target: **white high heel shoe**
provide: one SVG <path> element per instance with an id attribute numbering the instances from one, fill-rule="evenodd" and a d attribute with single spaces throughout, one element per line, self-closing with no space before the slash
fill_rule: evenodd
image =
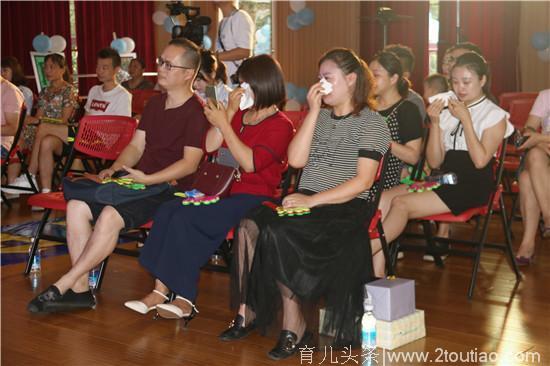
<path id="1" fill-rule="evenodd" d="M 160 304 L 149 307 L 143 302 L 139 300 L 131 300 L 133 301 L 128 301 L 123 304 L 128 308 L 141 314 L 146 314 L 150 311 L 156 309 Z M 153 292 L 161 296 L 166 300 L 169 300 L 168 296 L 167 296 L 161 292 L 155 289 L 154 288 Z"/>
<path id="2" fill-rule="evenodd" d="M 199 312 L 195 305 L 189 300 L 185 298 L 178 295 L 175 299 L 180 299 L 188 303 L 191 307 L 191 311 L 185 314 L 182 309 L 177 306 L 173 304 L 161 304 L 157 305 L 156 309 L 159 316 L 166 319 L 184 319 L 189 322 L 195 315 L 199 313 Z"/>

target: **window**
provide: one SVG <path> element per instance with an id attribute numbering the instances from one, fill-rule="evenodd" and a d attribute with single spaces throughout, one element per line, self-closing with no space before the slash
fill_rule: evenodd
<path id="1" fill-rule="evenodd" d="M 255 55 L 264 54 L 272 54 L 272 47 L 271 49 L 272 42 L 272 2 L 267 0 L 248 0 L 248 1 L 239 1 L 239 8 L 245 10 L 250 15 L 256 26 L 254 52 Z"/>
<path id="2" fill-rule="evenodd" d="M 437 58 L 439 37 L 439 0 L 430 0 L 429 15 L 429 48 L 428 52 L 429 60 L 429 74 L 437 73 L 437 66 L 438 62 Z"/>

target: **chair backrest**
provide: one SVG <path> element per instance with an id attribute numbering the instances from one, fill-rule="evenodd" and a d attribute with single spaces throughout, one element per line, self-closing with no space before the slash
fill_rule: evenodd
<path id="1" fill-rule="evenodd" d="M 13 137 L 13 142 L 9 150 L 7 161 L 12 158 L 15 154 L 17 150 L 17 148 L 18 142 L 20 138 L 24 127 L 24 122 L 26 117 L 27 111 L 27 109 L 24 104 L 21 108 L 18 122 L 18 126 L 16 132 Z"/>
<path id="2" fill-rule="evenodd" d="M 388 150 L 382 158 L 379 163 L 373 186 L 375 189 L 374 203 L 374 207 L 378 208 L 382 193 L 384 189 L 384 185 L 385 181 L 388 162 L 391 154 L 391 148 L 388 148 Z"/>
<path id="3" fill-rule="evenodd" d="M 534 92 L 505 92 L 507 93 L 502 93 L 499 97 L 499 106 L 507 111 L 510 111 L 510 105 L 511 101 L 518 99 L 534 99 L 537 97 L 538 93 Z"/>
<path id="4" fill-rule="evenodd" d="M 161 93 L 161 91 L 152 89 L 145 89 L 143 90 L 135 90 L 131 91 L 132 97 L 132 114 L 134 115 L 138 114 L 142 114 L 145 106 L 150 98 Z"/>
<path id="5" fill-rule="evenodd" d="M 517 128 L 522 128 L 525 124 L 528 118 L 533 105 L 535 101 L 535 98 L 527 98 L 523 99 L 516 99 L 511 101 L 509 110 L 510 114 L 510 120 L 513 125 Z"/>
<path id="6" fill-rule="evenodd" d="M 302 110 L 300 111 L 283 111 L 283 112 L 292 123 L 296 131 L 300 128 L 301 125 L 307 114 L 307 111 Z"/>
<path id="7" fill-rule="evenodd" d="M 78 151 L 93 157 L 110 160 L 115 160 L 118 156 L 131 140 L 137 126 L 137 121 L 133 118 L 122 116 L 106 116 L 84 116 L 80 122 L 77 135 L 75 139 L 74 148 Z"/>

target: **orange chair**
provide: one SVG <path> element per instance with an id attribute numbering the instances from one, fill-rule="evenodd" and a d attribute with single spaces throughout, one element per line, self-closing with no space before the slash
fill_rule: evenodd
<path id="1" fill-rule="evenodd" d="M 510 105 L 511 101 L 518 99 L 534 99 L 537 97 L 538 93 L 534 92 L 505 92 L 507 93 L 502 93 L 499 98 L 499 106 L 507 111 L 510 111 Z"/>
<path id="2" fill-rule="evenodd" d="M 96 158 L 110 160 L 115 160 L 132 138 L 137 125 L 137 121 L 131 117 L 113 116 L 84 116 L 80 122 L 79 129 L 73 146 L 72 157 L 77 151 Z M 61 242 L 65 242 L 65 238 L 44 234 L 43 232 L 50 215 L 53 210 L 62 211 L 66 211 L 66 203 L 62 192 L 53 192 L 49 193 L 41 193 L 30 196 L 28 200 L 28 205 L 45 208 L 42 218 L 32 238 L 32 244 L 29 257 L 25 271 L 25 276 L 29 273 L 41 239 L 56 241 Z M 100 273 L 100 280 L 101 278 L 107 261 L 104 261 L 101 266 Z M 98 289 L 102 283 L 98 282 Z"/>
<path id="3" fill-rule="evenodd" d="M 469 209 L 459 215 L 454 215 L 450 213 L 429 216 L 418 219 L 423 223 L 424 234 L 422 235 L 407 233 L 406 236 L 413 237 L 421 237 L 426 239 L 427 247 L 410 244 L 402 244 L 397 241 L 393 245 L 392 260 L 394 263 L 397 255 L 397 251 L 401 249 L 416 249 L 425 250 L 428 254 L 433 255 L 436 265 L 442 268 L 443 264 L 441 257 L 442 254 L 456 254 L 462 256 L 473 257 L 474 261 L 468 293 L 468 298 L 471 299 L 474 291 L 480 262 L 481 253 L 485 247 L 503 250 L 507 254 L 516 277 L 516 283 L 521 277 L 513 254 L 512 247 L 511 232 L 507 217 L 502 194 L 503 189 L 500 183 L 503 174 L 506 145 L 506 138 L 497 152 L 497 161 L 495 165 L 495 184 L 493 192 L 486 205 Z M 430 222 L 457 222 L 466 223 L 473 218 L 483 218 L 483 224 L 481 229 L 475 237 L 479 237 L 478 241 L 443 238 L 433 236 Z M 506 244 L 486 242 L 490 219 L 495 210 L 499 211 L 503 225 Z M 473 250 L 467 251 L 455 249 L 438 248 L 435 244 L 439 242 L 447 244 L 451 243 L 467 245 L 473 248 Z M 479 225 L 476 225 L 476 229 L 479 229 Z"/>
<path id="4" fill-rule="evenodd" d="M 143 113 L 143 109 L 150 98 L 161 93 L 161 91 L 152 89 L 147 89 L 143 90 L 131 90 L 132 98 L 132 115 L 139 115 Z"/>

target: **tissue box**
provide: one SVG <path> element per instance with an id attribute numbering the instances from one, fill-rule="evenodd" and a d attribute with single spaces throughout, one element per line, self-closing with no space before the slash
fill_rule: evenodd
<path id="1" fill-rule="evenodd" d="M 376 325 L 376 341 L 377 347 L 383 348 L 388 350 L 392 350 L 396 348 L 426 336 L 424 313 L 424 310 L 417 310 L 412 314 L 390 322 L 377 320 Z"/>
<path id="2" fill-rule="evenodd" d="M 415 297 L 414 280 L 397 278 L 393 279 L 381 279 L 371 282 L 366 285 L 366 289 L 368 296 L 372 297 L 372 302 L 374 309 L 374 315 L 377 320 L 392 321 L 414 313 L 415 309 Z"/>

